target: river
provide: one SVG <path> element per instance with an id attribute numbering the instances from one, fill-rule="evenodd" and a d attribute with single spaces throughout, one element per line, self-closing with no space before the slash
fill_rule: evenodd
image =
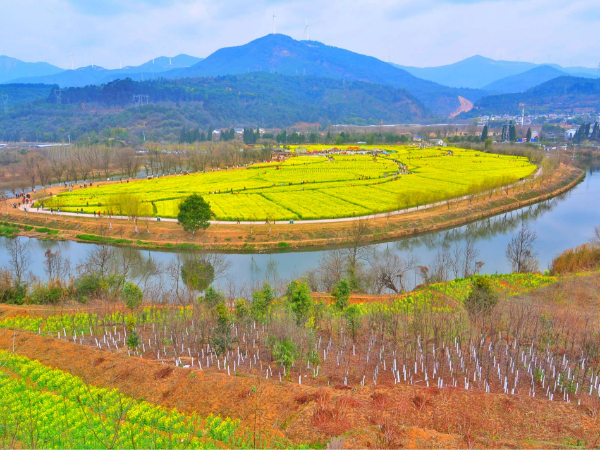
<path id="1" fill-rule="evenodd" d="M 369 248 L 388 249 L 402 256 L 416 255 L 421 265 L 430 265 L 442 245 L 459 245 L 468 237 L 473 237 L 479 252 L 479 259 L 485 263 L 481 272 L 490 274 L 510 272 L 510 266 L 505 256 L 506 247 L 523 220 L 528 222 L 538 235 L 535 245 L 542 272 L 556 255 L 569 248 L 588 242 L 596 226 L 600 226 L 600 171 L 589 169 L 584 181 L 568 192 L 551 200 L 505 214 L 481 220 L 465 226 L 384 243 L 370 245 Z M 226 254 L 230 266 L 226 274 L 219 282 L 241 286 L 252 285 L 269 275 L 284 280 L 291 279 L 317 267 L 320 259 L 328 250 L 266 254 Z M 31 272 L 39 278 L 44 278 L 43 262 L 46 249 L 58 250 L 69 258 L 73 267 L 85 260 L 88 252 L 95 244 L 66 241 L 45 241 L 21 237 L 29 243 L 32 257 Z M 140 261 L 159 261 L 166 264 L 176 257 L 174 252 L 140 250 L 135 252 Z M 6 265 L 9 256 L 5 247 L 6 238 L 0 238 L 0 266 Z"/>

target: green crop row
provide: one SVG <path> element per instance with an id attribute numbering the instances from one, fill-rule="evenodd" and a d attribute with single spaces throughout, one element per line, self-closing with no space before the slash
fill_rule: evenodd
<path id="1" fill-rule="evenodd" d="M 218 416 L 199 417 L 195 414 L 188 415 L 125 396 L 116 389 L 105 389 L 88 385 L 79 378 L 57 369 L 52 369 L 36 361 L 0 350 L 0 447 L 5 448 L 15 447 L 32 448 L 182 448 L 248 447 L 247 435 L 241 432 L 239 420 L 222 419 Z"/>

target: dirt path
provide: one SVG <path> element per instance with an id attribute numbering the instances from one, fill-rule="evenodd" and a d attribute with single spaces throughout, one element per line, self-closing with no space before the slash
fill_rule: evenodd
<path id="1" fill-rule="evenodd" d="M 464 112 L 468 112 L 473 109 L 474 105 L 471 101 L 461 96 L 458 96 L 458 97 L 460 104 L 459 108 L 457 110 L 450 114 L 449 118 L 453 118 Z"/>

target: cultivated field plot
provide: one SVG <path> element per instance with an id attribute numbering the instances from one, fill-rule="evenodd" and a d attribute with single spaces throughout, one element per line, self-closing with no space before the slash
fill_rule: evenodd
<path id="1" fill-rule="evenodd" d="M 217 220 L 291 220 L 351 217 L 386 212 L 460 196 L 474 190 L 484 190 L 484 185 L 509 183 L 532 174 L 536 167 L 525 158 L 482 153 L 477 151 L 458 149 L 420 149 L 400 147 L 387 147 L 387 153 L 374 156 L 350 151 L 340 154 L 295 156 L 281 163 L 257 164 L 244 169 L 203 173 L 96 186 L 62 194 L 45 202 L 45 208 L 58 207 L 63 211 L 101 212 L 105 214 L 118 214 L 111 206 L 111 198 L 124 192 L 138 196 L 145 202 L 152 202 L 153 216 L 176 217 L 180 200 L 192 193 L 198 193 L 208 200 Z M 322 147 L 316 147 L 311 151 L 322 151 Z M 400 171 L 402 165 L 408 171 Z"/>
<path id="2" fill-rule="evenodd" d="M 240 427 L 239 420 L 223 419 L 217 416 L 199 417 L 195 415 L 188 415 L 125 396 L 116 389 L 106 389 L 88 385 L 79 378 L 57 369 L 53 369 L 34 360 L 0 350 L 0 412 L 3 418 L 0 430 L 0 445 L 4 448 L 16 447 L 29 448 L 192 448 L 246 448 L 251 444 L 246 433 Z"/>
<path id="3" fill-rule="evenodd" d="M 201 371 L 218 373 L 232 377 L 253 377 L 320 387 L 339 386 L 349 389 L 365 386 L 380 387 L 400 384 L 441 388 L 448 387 L 480 392 L 510 394 L 577 403 L 598 398 L 600 390 L 596 363 L 576 347 L 570 350 L 549 348 L 544 339 L 536 343 L 536 337 L 508 335 L 504 325 L 490 335 L 478 334 L 479 330 L 468 330 L 465 316 L 461 315 L 462 305 L 472 287 L 473 277 L 432 285 L 387 301 L 355 303 L 353 320 L 349 321 L 333 304 L 325 304 L 313 309 L 306 325 L 298 327 L 284 318 L 282 299 L 275 299 L 265 316 L 239 313 L 237 306 L 230 311 L 231 322 L 225 334 L 218 334 L 213 314 L 200 302 L 186 306 L 150 306 L 135 312 L 118 311 L 104 315 L 84 312 L 37 317 L 20 315 L 0 320 L 0 328 L 23 330 L 87 346 Z M 556 277 L 537 274 L 509 274 L 483 276 L 504 299 L 526 293 L 564 281 Z M 273 346 L 287 331 L 299 344 L 289 355 Z M 217 441 L 229 442 L 235 435 L 236 423 L 227 422 L 230 431 L 224 436 L 208 435 Z M 139 339 L 135 349 L 129 344 L 128 337 L 134 330 Z M 77 392 L 76 385 L 66 386 L 70 392 Z M 224 342 L 229 342 L 228 348 L 218 348 Z M 0 369 L 0 395 L 3 389 Z M 202 422 L 201 431 L 208 427 Z M 439 333 L 444 324 L 446 332 Z"/>

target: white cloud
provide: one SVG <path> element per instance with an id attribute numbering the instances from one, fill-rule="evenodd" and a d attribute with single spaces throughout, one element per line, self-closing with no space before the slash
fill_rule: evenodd
<path id="1" fill-rule="evenodd" d="M 1 0 L 4 19 L 0 32 L 0 52 L 28 61 L 44 60 L 63 67 L 70 66 L 69 54 L 73 52 L 76 67 L 93 63 L 110 68 L 118 67 L 120 57 L 128 65 L 141 64 L 156 55 L 186 53 L 196 56 L 207 56 L 218 48 L 243 44 L 272 31 L 272 15 L 277 15 L 277 31 L 298 39 L 303 36 L 305 20 L 309 20 L 309 38 L 401 64 L 426 66 L 451 63 L 475 54 L 502 59 L 575 65 L 596 66 L 600 51 L 596 33 L 600 20 L 600 14 L 594 0 L 402 0 L 305 1 L 259 0 L 255 2 L 206 0 L 114 0 L 94 3 L 103 7 L 82 7 L 83 0 Z"/>

